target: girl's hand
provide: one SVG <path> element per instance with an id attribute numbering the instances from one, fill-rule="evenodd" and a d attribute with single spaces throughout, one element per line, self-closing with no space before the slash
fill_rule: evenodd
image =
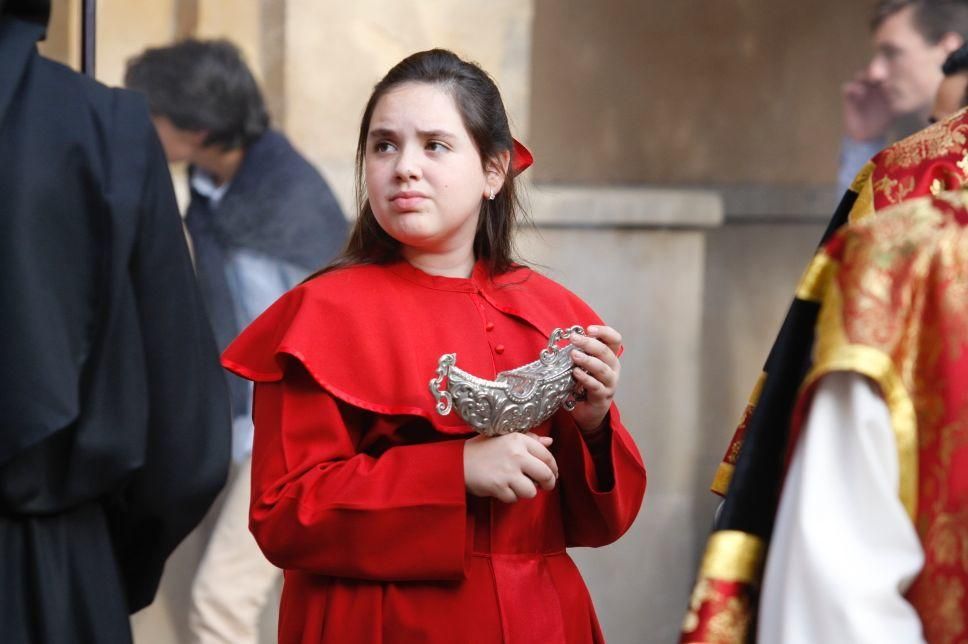
<path id="1" fill-rule="evenodd" d="M 551 437 L 539 437 L 533 434 L 514 433 L 495 437 L 478 436 L 465 442 L 463 454 L 465 485 L 471 494 L 481 497 L 494 497 L 506 503 L 512 503 L 520 499 L 530 499 L 537 495 L 537 485 L 546 490 L 553 490 L 558 476 L 558 468 L 554 458 L 548 449 L 552 442 Z"/>
<path id="2" fill-rule="evenodd" d="M 573 371 L 577 384 L 584 388 L 586 396 L 584 400 L 577 402 L 572 414 L 576 423 L 583 432 L 589 434 L 593 433 L 601 427 L 608 412 L 620 378 L 621 365 L 617 355 L 622 339 L 618 332 L 607 326 L 589 326 L 586 330 L 587 336 L 575 335 L 568 339 L 578 348 L 571 353 L 576 366 Z"/>

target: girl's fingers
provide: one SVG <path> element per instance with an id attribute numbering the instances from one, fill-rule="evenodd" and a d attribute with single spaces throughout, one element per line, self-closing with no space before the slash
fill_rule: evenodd
<path id="1" fill-rule="evenodd" d="M 572 355 L 574 362 L 583 370 L 607 387 L 613 387 L 617 382 L 616 372 L 606 363 L 581 351 L 574 351 Z"/>
<path id="2" fill-rule="evenodd" d="M 515 503 L 518 499 L 515 493 L 509 485 L 505 485 L 495 491 L 495 498 L 505 503 Z"/>
<path id="3" fill-rule="evenodd" d="M 532 434 L 526 435 L 529 439 L 526 444 L 527 450 L 529 454 L 537 459 L 549 468 L 557 478 L 558 474 L 558 467 L 555 458 L 543 443 L 533 439 Z"/>
<path id="4" fill-rule="evenodd" d="M 584 336 L 579 336 L 573 343 L 578 349 L 587 354 L 597 358 L 614 368 L 618 366 L 619 362 L 616 352 L 618 349 L 618 344 L 614 347 L 596 338 Z"/>
<path id="5" fill-rule="evenodd" d="M 579 368 L 574 368 L 573 374 L 577 382 L 583 386 L 586 392 L 588 400 L 599 398 L 610 398 L 613 393 L 613 389 L 605 385 L 597 379 Z"/>
<path id="6" fill-rule="evenodd" d="M 620 333 L 611 327 L 603 325 L 591 325 L 586 331 L 590 336 L 598 339 L 609 347 L 613 352 L 617 353 L 622 343 L 622 337 Z"/>
<path id="7" fill-rule="evenodd" d="M 549 491 L 554 488 L 557 477 L 557 473 L 555 472 L 543 462 L 535 458 L 532 458 L 523 463 L 521 470 L 528 478 L 540 486 L 541 488 Z"/>
<path id="8" fill-rule="evenodd" d="M 508 484 L 516 499 L 529 499 L 534 498 L 537 494 L 537 489 L 534 482 L 528 477 L 522 473 L 509 479 Z"/>
<path id="9" fill-rule="evenodd" d="M 526 432 L 525 435 L 530 437 L 540 442 L 543 446 L 548 447 L 553 443 L 552 437 L 548 436 L 540 436 L 531 432 Z"/>

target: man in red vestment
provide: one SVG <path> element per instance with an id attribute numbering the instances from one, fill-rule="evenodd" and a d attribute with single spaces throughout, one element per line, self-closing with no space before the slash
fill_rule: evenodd
<path id="1" fill-rule="evenodd" d="M 712 490 L 726 497 L 707 546 L 683 632 L 684 642 L 703 642 L 712 638 L 710 625 L 724 621 L 745 625 L 743 629 L 732 631 L 735 638 L 720 641 L 738 642 L 742 640 L 755 610 L 758 585 L 779 496 L 792 412 L 802 380 L 810 369 L 815 324 L 820 307 L 819 287 L 823 280 L 822 263 L 814 262 L 807 268 L 798 286 L 795 298 L 736 431 L 715 477 Z M 858 222 L 901 202 L 962 187 L 968 179 L 968 110 L 963 110 L 881 151 L 862 169 L 842 201 L 824 236 L 825 242 L 846 222 Z"/>
<path id="2" fill-rule="evenodd" d="M 817 642 L 962 642 L 968 637 L 968 468 L 968 265 L 968 193 L 958 191 L 912 200 L 841 232 L 816 258 L 821 302 L 813 364 L 799 396 L 791 427 L 792 459 L 788 467 L 765 570 L 758 622 L 758 641 L 782 644 Z"/>

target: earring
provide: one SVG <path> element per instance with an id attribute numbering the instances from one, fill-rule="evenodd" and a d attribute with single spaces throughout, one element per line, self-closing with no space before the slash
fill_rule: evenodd
<path id="1" fill-rule="evenodd" d="M 489 194 L 488 198 L 491 202 L 492 201 L 495 199 L 495 193 L 493 188 L 491 188 Z"/>

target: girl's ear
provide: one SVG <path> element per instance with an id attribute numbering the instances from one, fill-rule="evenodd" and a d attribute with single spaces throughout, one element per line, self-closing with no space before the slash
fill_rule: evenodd
<path id="1" fill-rule="evenodd" d="M 509 172 L 511 154 L 509 150 L 504 150 L 486 160 L 484 167 L 485 175 L 485 187 L 484 194 L 485 198 L 500 191 Z"/>

